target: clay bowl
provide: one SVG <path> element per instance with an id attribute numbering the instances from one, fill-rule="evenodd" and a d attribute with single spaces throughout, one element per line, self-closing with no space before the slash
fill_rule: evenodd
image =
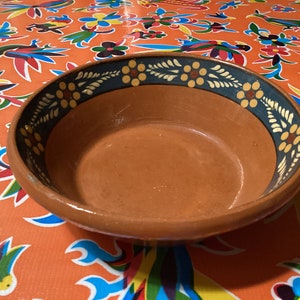
<path id="1" fill-rule="evenodd" d="M 226 63 L 197 56 L 178 54 L 144 54 L 92 63 L 67 73 L 51 82 L 35 93 L 17 113 L 11 125 L 8 140 L 8 155 L 11 167 L 18 181 L 29 195 L 51 212 L 84 228 L 133 241 L 182 242 L 195 240 L 241 227 L 262 218 L 280 208 L 299 190 L 300 124 L 299 110 L 286 93 L 262 77 L 242 68 Z"/>

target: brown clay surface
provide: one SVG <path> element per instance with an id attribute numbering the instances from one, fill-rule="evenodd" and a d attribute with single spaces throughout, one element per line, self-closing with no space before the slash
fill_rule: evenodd
<path id="1" fill-rule="evenodd" d="M 189 88 L 169 86 L 139 86 L 141 87 L 118 90 L 97 97 L 78 106 L 61 121 L 51 133 L 46 149 L 46 160 L 51 178 L 59 190 L 75 201 L 88 204 L 107 213 L 131 216 L 133 218 L 147 218 L 170 219 L 194 218 L 203 214 L 208 217 L 223 214 L 230 208 L 240 206 L 259 197 L 264 191 L 272 177 L 276 159 L 272 140 L 264 127 L 252 114 L 226 98 L 213 93 Z"/>

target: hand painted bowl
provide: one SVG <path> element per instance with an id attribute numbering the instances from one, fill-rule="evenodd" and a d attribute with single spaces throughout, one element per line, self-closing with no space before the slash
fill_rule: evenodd
<path id="1" fill-rule="evenodd" d="M 262 218 L 280 208 L 300 189 L 300 121 L 299 110 L 286 93 L 262 77 L 242 68 L 223 62 L 185 54 L 153 54 L 149 53 L 92 63 L 76 69 L 57 78 L 35 93 L 17 113 L 11 125 L 8 140 L 8 156 L 11 167 L 18 181 L 32 198 L 55 214 L 86 229 L 134 241 L 179 242 L 195 240 L 241 227 Z"/>

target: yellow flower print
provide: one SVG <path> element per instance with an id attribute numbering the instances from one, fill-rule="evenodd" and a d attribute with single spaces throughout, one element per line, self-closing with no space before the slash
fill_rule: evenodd
<path id="1" fill-rule="evenodd" d="M 127 84 L 128 83 L 130 82 L 132 86 L 138 86 L 142 80 L 143 81 L 146 80 L 147 76 L 144 72 L 146 67 L 145 66 L 143 63 L 137 64 L 135 60 L 130 60 L 127 66 L 125 66 L 122 68 L 122 72 L 124 75 L 122 78 L 123 83 Z"/>
<path id="2" fill-rule="evenodd" d="M 73 108 L 77 106 L 77 102 L 80 98 L 81 96 L 79 92 L 77 91 L 76 90 L 76 85 L 72 82 L 68 83 L 68 84 L 62 81 L 62 82 L 59 83 L 59 88 L 56 92 L 56 96 L 59 98 L 61 107 L 63 108 L 67 108 L 69 105 L 72 109 Z"/>
<path id="3" fill-rule="evenodd" d="M 238 92 L 237 94 L 237 98 L 241 100 L 240 105 L 245 108 L 249 106 L 253 108 L 257 106 L 258 102 L 258 99 L 263 98 L 261 97 L 265 94 L 264 93 L 260 88 L 260 83 L 257 81 L 256 81 L 251 84 L 252 83 L 247 82 L 243 84 L 243 90 Z"/>
<path id="4" fill-rule="evenodd" d="M 191 66 L 189 65 L 185 65 L 183 70 L 184 70 L 185 73 L 180 76 L 182 77 L 180 77 L 182 81 L 187 81 L 187 85 L 192 88 L 196 86 L 196 84 L 198 85 L 202 85 L 204 82 L 203 76 L 205 76 L 207 72 L 208 71 L 204 68 L 201 68 L 200 62 L 193 62 Z"/>
<path id="5" fill-rule="evenodd" d="M 39 133 L 33 131 L 32 127 L 29 125 L 25 125 L 24 128 L 22 128 L 21 127 L 20 132 L 24 138 L 24 141 L 27 146 L 27 147 L 32 148 L 35 154 L 40 155 L 42 151 L 43 153 L 44 151 L 44 147 L 41 142 L 41 137 Z"/>
<path id="6" fill-rule="evenodd" d="M 289 129 L 289 130 L 282 133 L 281 136 L 281 144 L 279 145 L 279 149 L 280 151 L 284 151 L 286 153 L 290 151 L 293 145 L 297 145 L 300 141 L 300 128 L 297 124 L 293 124 Z"/>
<path id="7" fill-rule="evenodd" d="M 120 15 L 116 14 L 108 14 L 110 15 L 103 13 L 96 13 L 92 15 L 86 23 L 86 26 L 89 28 L 94 28 L 98 26 L 103 27 L 107 27 L 113 25 L 117 25 L 122 24 L 122 21 L 118 20 L 122 17 Z"/>

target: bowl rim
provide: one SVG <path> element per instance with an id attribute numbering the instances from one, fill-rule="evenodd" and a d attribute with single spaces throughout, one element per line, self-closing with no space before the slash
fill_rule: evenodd
<path id="1" fill-rule="evenodd" d="M 18 122 L 26 108 L 32 100 L 53 83 L 81 70 L 104 63 L 114 63 L 120 61 L 128 61 L 135 58 L 152 57 L 187 57 L 199 60 L 208 60 L 223 65 L 227 65 L 256 77 L 265 82 L 286 98 L 294 109 L 300 115 L 300 108 L 288 93 L 277 84 L 246 67 L 234 65 L 230 62 L 188 53 L 160 52 L 154 52 L 138 53 L 92 62 L 79 66 L 52 79 L 32 93 L 15 114 L 12 120 L 7 137 L 7 154 L 9 163 L 15 177 L 25 191 L 33 189 L 29 194 L 30 197 L 53 213 L 84 228 L 113 236 L 139 240 L 168 240 L 173 241 L 194 240 L 229 231 L 248 225 L 267 216 L 286 204 L 300 189 L 300 168 L 281 186 L 267 195 L 238 207 L 230 209 L 226 215 L 216 215 L 211 218 L 203 218 L 203 214 L 199 219 L 192 218 L 188 220 L 184 219 L 160 219 L 153 217 L 142 217 L 134 220 L 128 216 L 123 216 L 111 214 L 104 209 L 92 209 L 87 205 L 72 200 L 58 193 L 54 190 L 44 185 L 31 171 L 25 164 L 17 148 L 17 144 L 15 139 Z M 154 234 L 145 234 L 144 232 L 153 232 L 154 227 L 158 228 Z M 66 213 L 62 214 L 60 208 L 64 208 Z M 241 212 L 248 212 L 241 216 Z M 177 233 L 179 225 L 181 230 Z"/>

